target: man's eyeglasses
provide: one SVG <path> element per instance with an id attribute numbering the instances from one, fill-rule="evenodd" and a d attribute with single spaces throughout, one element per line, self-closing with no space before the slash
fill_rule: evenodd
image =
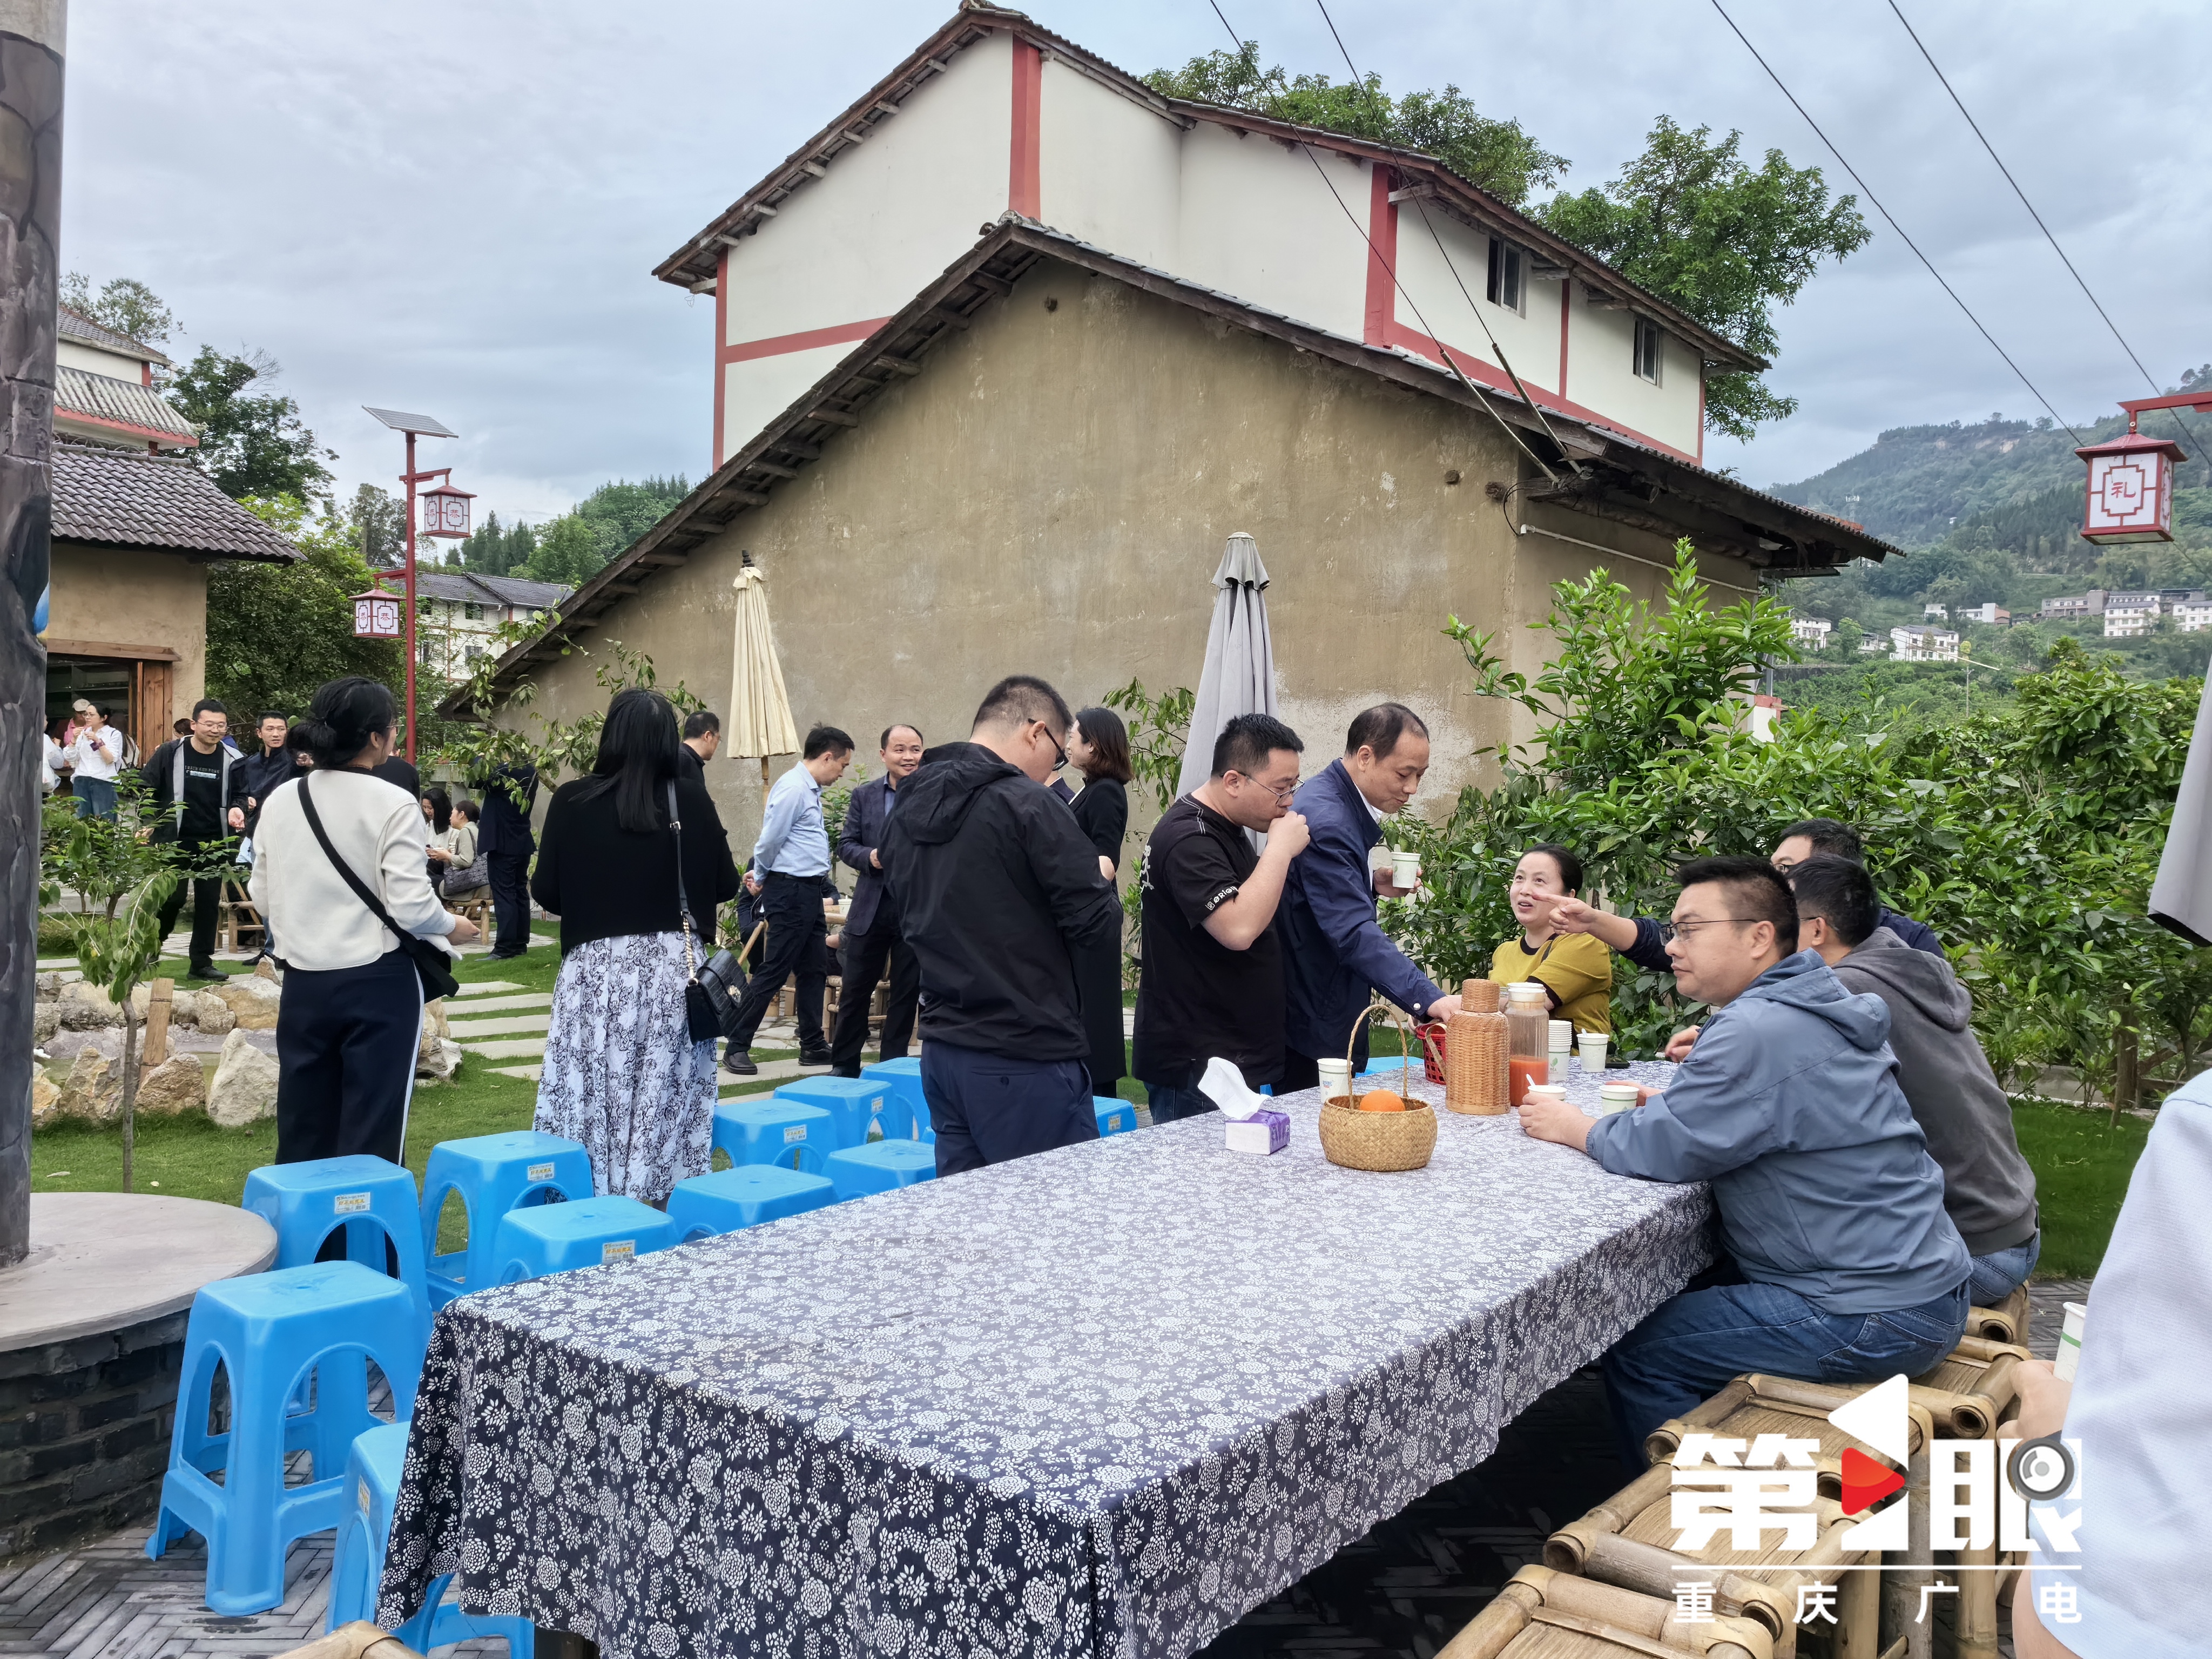
<path id="1" fill-rule="evenodd" d="M 1287 805 L 1291 805 L 1298 783 L 1294 781 L 1288 787 L 1278 789 L 1261 780 L 1236 771 L 1224 772 L 1224 776 L 1236 776 L 1253 784 L 1273 795 L 1279 804 Z"/>
<path id="2" fill-rule="evenodd" d="M 1047 722 L 1038 721 L 1037 725 L 1040 730 L 1054 749 L 1056 757 L 1054 770 L 1063 769 L 1068 764 L 1068 757 L 1065 748 L 1058 738 L 1054 736 Z"/>
<path id="3" fill-rule="evenodd" d="M 1678 923 L 1672 921 L 1656 923 L 1662 945 L 1678 937 L 1692 934 L 1695 930 L 1716 925 L 1751 925 L 1762 918 L 1717 918 L 1692 921 Z"/>

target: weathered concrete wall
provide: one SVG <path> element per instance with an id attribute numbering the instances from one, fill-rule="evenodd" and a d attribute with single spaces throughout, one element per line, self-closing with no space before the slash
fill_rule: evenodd
<path id="1" fill-rule="evenodd" d="M 1005 672 L 1038 672 L 1079 704 L 1139 678 L 1152 690 L 1197 682 L 1213 596 L 1209 580 L 1228 533 L 1251 532 L 1273 580 L 1268 596 L 1283 715 L 1308 739 L 1309 772 L 1327 763 L 1358 709 L 1393 696 L 1419 710 L 1435 732 L 1437 762 L 1419 804 L 1440 814 L 1477 769 L 1470 756 L 1507 738 L 1507 713 L 1472 696 L 1462 653 L 1440 631 L 1449 614 L 1499 634 L 1515 665 L 1533 673 L 1544 659 L 1549 582 L 1584 574 L 1598 556 L 1540 536 L 1517 537 L 1483 483 L 1519 477 L 1519 455 L 1489 416 L 1391 385 L 1105 279 L 1047 264 L 872 408 L 860 425 L 681 568 L 659 575 L 605 617 L 598 633 L 653 656 L 663 684 L 681 679 L 717 708 L 727 706 L 731 669 L 731 580 L 744 549 L 763 567 L 798 726 L 827 720 L 854 732 L 872 769 L 876 732 L 893 719 L 917 723 L 933 742 L 963 737 L 979 695 Z M 708 776 L 742 854 L 761 810 L 757 764 L 718 761 Z M 569 719 L 604 697 L 592 680 L 599 657 L 577 655 L 544 670 L 538 710 Z M 1554 510 L 1559 529 L 1664 560 L 1663 539 Z M 1660 591 L 1656 568 L 1620 562 L 1615 571 L 1639 595 Z"/>
<path id="2" fill-rule="evenodd" d="M 205 672 L 207 566 L 179 555 L 56 541 L 52 552 L 48 639 L 167 647 L 179 654 L 173 668 L 172 705 L 184 712 L 204 694 Z"/>

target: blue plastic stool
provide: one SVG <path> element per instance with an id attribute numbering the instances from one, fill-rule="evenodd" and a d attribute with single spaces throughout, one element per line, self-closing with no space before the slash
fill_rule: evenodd
<path id="1" fill-rule="evenodd" d="M 346 1480 L 351 1499 L 337 1533 L 331 1575 L 326 1633 L 356 1620 L 375 1623 L 377 1599 L 397 1495 L 401 1483 L 409 1431 L 404 1420 L 360 1434 L 351 1448 Z M 536 1628 L 528 1619 L 465 1614 L 456 1602 L 443 1600 L 453 1577 L 447 1574 L 428 1584 L 423 1610 L 392 1632 L 405 1645 L 423 1655 L 438 1647 L 490 1636 L 505 1639 L 510 1659 L 533 1659 Z"/>
<path id="2" fill-rule="evenodd" d="M 426 1258 L 429 1306 L 434 1310 L 461 1293 L 495 1284 L 498 1221 L 511 1210 L 530 1205 L 588 1198 L 593 1194 L 593 1177 L 587 1150 L 578 1142 L 533 1131 L 517 1131 L 438 1143 L 428 1154 L 420 1215 L 422 1247 Z M 459 1193 L 466 1211 L 468 1240 L 465 1250 L 442 1255 L 434 1254 L 442 1208 L 449 1194 Z"/>
<path id="3" fill-rule="evenodd" d="M 914 1121 L 913 1138 L 929 1143 L 935 1141 L 934 1129 L 922 1084 L 920 1058 L 908 1056 L 863 1066 L 861 1079 L 884 1086 L 894 1096 L 893 1111 L 900 1120 L 896 1127 L 886 1120 L 886 1133 L 906 1133 L 905 1117 L 910 1110 Z"/>
<path id="4" fill-rule="evenodd" d="M 683 1233 L 684 1242 L 748 1228 L 830 1205 L 841 1197 L 829 1179 L 779 1166 L 740 1164 L 723 1171 L 689 1178 L 675 1184 L 665 1212 Z"/>
<path id="5" fill-rule="evenodd" d="M 713 1146 L 725 1152 L 734 1165 L 776 1165 L 817 1175 L 823 1173 L 825 1157 L 838 1147 L 832 1114 L 817 1106 L 770 1097 L 719 1103 L 714 1114 Z"/>
<path id="6" fill-rule="evenodd" d="M 840 1200 L 888 1191 L 936 1177 L 935 1148 L 920 1141 L 900 1139 L 887 1139 L 836 1152 L 828 1159 L 829 1173 Z"/>
<path id="7" fill-rule="evenodd" d="M 683 1241 L 682 1231 L 668 1216 L 640 1201 L 622 1195 L 604 1195 L 562 1204 L 532 1206 L 508 1212 L 499 1222 L 495 1253 L 501 1284 L 584 1267 L 602 1266 L 667 1249 Z"/>
<path id="8" fill-rule="evenodd" d="M 1114 1134 L 1130 1133 L 1139 1125 L 1134 1103 L 1119 1098 L 1094 1097 L 1093 1101 L 1098 1136 L 1103 1139 Z"/>
<path id="9" fill-rule="evenodd" d="M 822 1109 L 832 1116 L 836 1147 L 849 1148 L 868 1144 L 872 1124 L 879 1138 L 890 1135 L 898 1126 L 891 1091 L 884 1085 L 862 1079 L 819 1076 L 796 1079 L 776 1088 L 774 1097 Z"/>
<path id="10" fill-rule="evenodd" d="M 189 1531 L 207 1540 L 206 1605 L 218 1614 L 240 1617 L 277 1607 L 283 1600 L 286 1547 L 295 1539 L 338 1525 L 349 1501 L 344 1474 L 354 1438 L 381 1422 L 367 1409 L 367 1359 L 374 1359 L 389 1382 L 400 1417 L 410 1415 L 426 1347 L 417 1291 L 359 1263 L 333 1261 L 218 1281 L 198 1291 L 188 1322 L 169 1465 L 162 1484 L 160 1513 L 145 1549 L 155 1560 Z M 229 1378 L 230 1428 L 219 1435 L 208 1432 L 211 1389 L 218 1363 Z M 287 1489 L 285 1457 L 300 1449 L 313 1453 L 313 1481 Z M 314 1410 L 287 1411 L 311 1370 L 315 1378 Z"/>
<path id="11" fill-rule="evenodd" d="M 278 1235 L 277 1268 L 311 1265 L 329 1234 L 343 1226 L 346 1235 L 346 1259 L 384 1273 L 387 1263 L 386 1237 L 399 1266 L 399 1278 L 414 1290 L 421 1302 L 426 1332 L 429 1311 L 419 1205 L 414 1177 L 404 1166 L 368 1154 L 269 1165 L 251 1171 L 246 1180 L 240 1206 L 268 1220 Z"/>

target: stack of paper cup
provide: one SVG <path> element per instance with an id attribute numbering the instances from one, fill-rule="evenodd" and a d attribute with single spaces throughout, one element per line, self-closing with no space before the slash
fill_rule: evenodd
<path id="1" fill-rule="evenodd" d="M 1585 1032 L 1581 1035 L 1580 1042 L 1583 1068 L 1586 1073 L 1602 1073 L 1605 1068 L 1609 1039 L 1606 1034 Z"/>
<path id="2" fill-rule="evenodd" d="M 1571 1021 L 1554 1019 L 1549 1022 L 1548 1062 L 1551 1078 L 1563 1081 L 1568 1074 L 1568 1062 L 1573 1048 L 1574 1029 Z"/>
<path id="3" fill-rule="evenodd" d="M 2063 1322 L 2054 1364 L 2054 1374 L 2059 1380 L 2071 1382 L 2081 1352 L 2087 1310 L 2086 1304 L 2072 1302 L 2063 1304 Z"/>
<path id="4" fill-rule="evenodd" d="M 1342 1059 L 1323 1058 L 1316 1061 L 1324 1102 L 1350 1096 L 1351 1066 L 1349 1061 Z"/>

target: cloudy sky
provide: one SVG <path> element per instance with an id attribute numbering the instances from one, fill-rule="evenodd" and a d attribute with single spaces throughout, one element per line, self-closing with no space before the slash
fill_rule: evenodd
<path id="1" fill-rule="evenodd" d="M 950 12 L 950 0 L 847 0 L 834 9 L 738 0 L 665 0 L 626 8 L 551 0 L 325 6 L 257 0 L 178 8 L 79 0 L 71 19 L 64 237 L 66 269 L 142 278 L 168 300 L 187 331 L 171 350 L 264 349 L 327 444 L 344 489 L 398 472 L 398 442 L 359 412 L 364 402 L 429 412 L 465 434 L 436 456 L 502 516 L 550 517 L 606 477 L 705 470 L 713 305 L 651 280 L 649 268 L 886 70 Z M 1949 0 L 1899 0 L 1978 119 L 2162 386 L 2212 353 L 2212 125 L 2202 121 L 2212 9 L 2183 0 L 2107 9 L 2016 0 L 1995 11 Z M 1727 0 L 1740 25 L 2062 415 L 2086 419 L 2146 389 L 1934 81 L 1884 0 Z M 1660 112 L 1841 173 L 1705 0 L 1528 0 L 1519 5 L 1437 7 L 1427 0 L 1339 0 L 1333 11 L 1356 60 L 1396 91 L 1450 82 L 1572 160 L 1574 188 L 1611 179 Z M 2032 397 L 1878 220 L 1876 240 L 1783 313 L 1778 383 L 1802 410 L 1748 446 L 1709 441 L 1707 459 L 1761 485 L 1817 472 L 1894 425 L 2039 412 Z M 1206 0 L 1034 0 L 1033 16 L 1138 72 L 1226 43 Z M 1221 0 L 1235 28 L 1296 71 L 1342 66 L 1311 0 Z"/>

